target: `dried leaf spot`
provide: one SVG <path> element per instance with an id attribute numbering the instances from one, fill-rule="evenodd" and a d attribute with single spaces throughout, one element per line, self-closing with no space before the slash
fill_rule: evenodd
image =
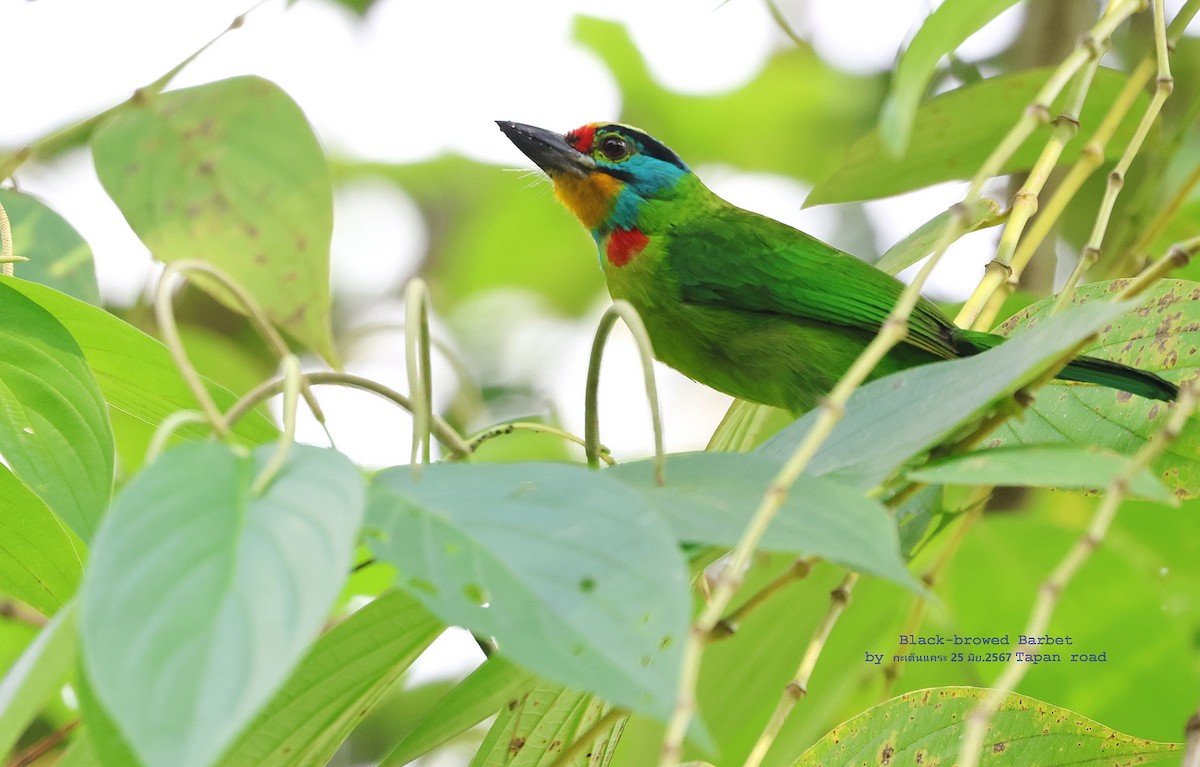
<path id="1" fill-rule="evenodd" d="M 212 160 L 204 160 L 198 167 L 198 173 L 202 176 L 208 177 L 213 175 L 215 166 Z"/>
<path id="2" fill-rule="evenodd" d="M 881 754 L 880 761 L 880 765 L 889 765 L 891 759 L 895 752 L 894 747 L 889 744 L 884 746 Z"/>
<path id="3" fill-rule="evenodd" d="M 999 753 L 1005 751 L 1007 747 L 1007 745 L 1004 741 L 995 743 L 992 747 L 992 753 Z"/>
<path id="4" fill-rule="evenodd" d="M 297 250 L 302 251 L 306 250 L 308 246 L 308 241 L 307 237 L 302 236 L 295 239 L 295 246 Z"/>
<path id="5" fill-rule="evenodd" d="M 515 756 L 517 754 L 522 750 L 527 740 L 523 737 L 518 736 L 511 739 L 508 748 L 510 754 Z"/>

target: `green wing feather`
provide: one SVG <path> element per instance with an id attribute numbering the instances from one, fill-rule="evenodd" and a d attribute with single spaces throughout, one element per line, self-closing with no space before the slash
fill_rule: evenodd
<path id="1" fill-rule="evenodd" d="M 778 221 L 730 206 L 681 224 L 672 230 L 666 247 L 671 269 L 679 279 L 683 302 L 797 318 L 877 332 L 904 290 L 904 284 L 870 265 Z M 945 359 L 959 356 L 953 326 L 933 303 L 921 298 L 910 318 L 908 343 Z"/>

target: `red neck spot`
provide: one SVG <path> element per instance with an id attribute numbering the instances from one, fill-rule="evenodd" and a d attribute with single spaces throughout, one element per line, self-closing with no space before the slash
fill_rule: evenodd
<path id="1" fill-rule="evenodd" d="M 628 230 L 618 228 L 611 232 L 607 239 L 606 254 L 610 263 L 617 267 L 623 267 L 648 244 L 648 237 L 636 228 Z"/>
<path id="2" fill-rule="evenodd" d="M 587 125 L 568 133 L 565 138 L 572 146 L 582 153 L 587 154 L 591 152 L 594 133 L 594 125 Z"/>

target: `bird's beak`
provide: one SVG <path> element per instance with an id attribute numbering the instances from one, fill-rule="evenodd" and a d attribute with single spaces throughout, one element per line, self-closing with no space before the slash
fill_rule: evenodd
<path id="1" fill-rule="evenodd" d="M 590 156 L 579 151 L 569 143 L 563 135 L 530 125 L 507 121 L 497 121 L 497 125 L 518 148 L 544 171 L 552 176 L 556 173 L 567 173 L 582 177 L 587 176 L 595 167 L 595 162 Z"/>

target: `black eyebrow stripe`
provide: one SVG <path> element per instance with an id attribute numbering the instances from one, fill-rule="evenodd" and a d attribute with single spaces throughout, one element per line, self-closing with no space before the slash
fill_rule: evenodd
<path id="1" fill-rule="evenodd" d="M 643 154 L 670 163 L 683 170 L 687 170 L 687 166 L 683 162 L 673 151 L 660 142 L 643 132 L 618 125 L 607 126 L 606 132 L 611 131 L 634 143 Z"/>

